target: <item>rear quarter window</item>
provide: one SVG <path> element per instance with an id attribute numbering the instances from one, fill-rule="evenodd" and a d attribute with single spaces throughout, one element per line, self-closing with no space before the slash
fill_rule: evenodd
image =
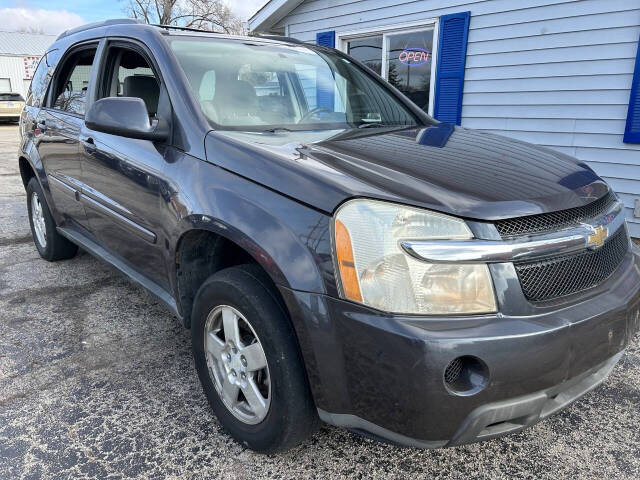
<path id="1" fill-rule="evenodd" d="M 39 107 L 43 105 L 46 93 L 55 65 L 54 61 L 58 58 L 57 51 L 53 50 L 43 55 L 35 71 L 28 91 L 26 104 L 32 106 Z"/>

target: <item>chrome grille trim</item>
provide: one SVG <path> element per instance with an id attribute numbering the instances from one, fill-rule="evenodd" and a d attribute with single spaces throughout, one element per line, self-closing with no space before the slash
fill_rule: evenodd
<path id="1" fill-rule="evenodd" d="M 460 240 L 430 240 L 402 241 L 400 245 L 405 252 L 417 259 L 431 263 L 494 263 L 513 262 L 538 259 L 566 255 L 590 249 L 596 249 L 599 245 L 593 242 L 594 233 L 606 231 L 602 241 L 605 241 L 616 233 L 624 224 L 623 204 L 616 200 L 601 217 L 568 229 L 550 233 L 520 237 L 508 240 L 484 240 L 480 239 Z"/>

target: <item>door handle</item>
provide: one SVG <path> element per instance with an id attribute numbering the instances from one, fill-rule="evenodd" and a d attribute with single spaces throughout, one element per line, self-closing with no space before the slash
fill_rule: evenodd
<path id="1" fill-rule="evenodd" d="M 80 140 L 85 150 L 86 151 L 90 153 L 95 151 L 97 147 L 96 147 L 94 139 L 91 137 L 84 137 L 86 138 L 81 138 Z"/>

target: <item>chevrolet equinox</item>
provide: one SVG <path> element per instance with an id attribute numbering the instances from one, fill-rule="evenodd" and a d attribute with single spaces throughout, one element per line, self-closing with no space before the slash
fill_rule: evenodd
<path id="1" fill-rule="evenodd" d="M 21 115 L 19 163 L 34 242 L 41 257 L 49 261 L 72 258 L 80 247 L 117 268 L 164 303 L 191 332 L 195 366 L 205 394 L 220 423 L 237 441 L 259 452 L 281 451 L 302 442 L 322 421 L 391 443 L 426 448 L 461 445 L 518 431 L 550 416 L 601 383 L 615 366 L 639 327 L 640 254 L 630 240 L 620 199 L 589 166 L 557 151 L 436 121 L 365 66 L 339 51 L 280 37 L 237 37 L 113 19 L 63 32 L 39 62 Z"/>

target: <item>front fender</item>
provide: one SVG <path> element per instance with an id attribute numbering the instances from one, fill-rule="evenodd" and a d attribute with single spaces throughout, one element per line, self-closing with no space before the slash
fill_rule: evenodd
<path id="1" fill-rule="evenodd" d="M 167 178 L 172 179 L 169 186 L 168 201 L 176 217 L 175 229 L 169 234 L 171 241 L 170 253 L 174 260 L 180 239 L 186 232 L 194 229 L 211 231 L 237 244 L 250 254 L 265 270 L 276 284 L 291 289 L 330 294 L 335 292 L 330 241 L 330 219 L 327 215 L 216 166 L 189 156 L 184 155 L 169 164 Z M 172 262 L 174 271 L 172 276 L 175 280 L 175 262 Z"/>

